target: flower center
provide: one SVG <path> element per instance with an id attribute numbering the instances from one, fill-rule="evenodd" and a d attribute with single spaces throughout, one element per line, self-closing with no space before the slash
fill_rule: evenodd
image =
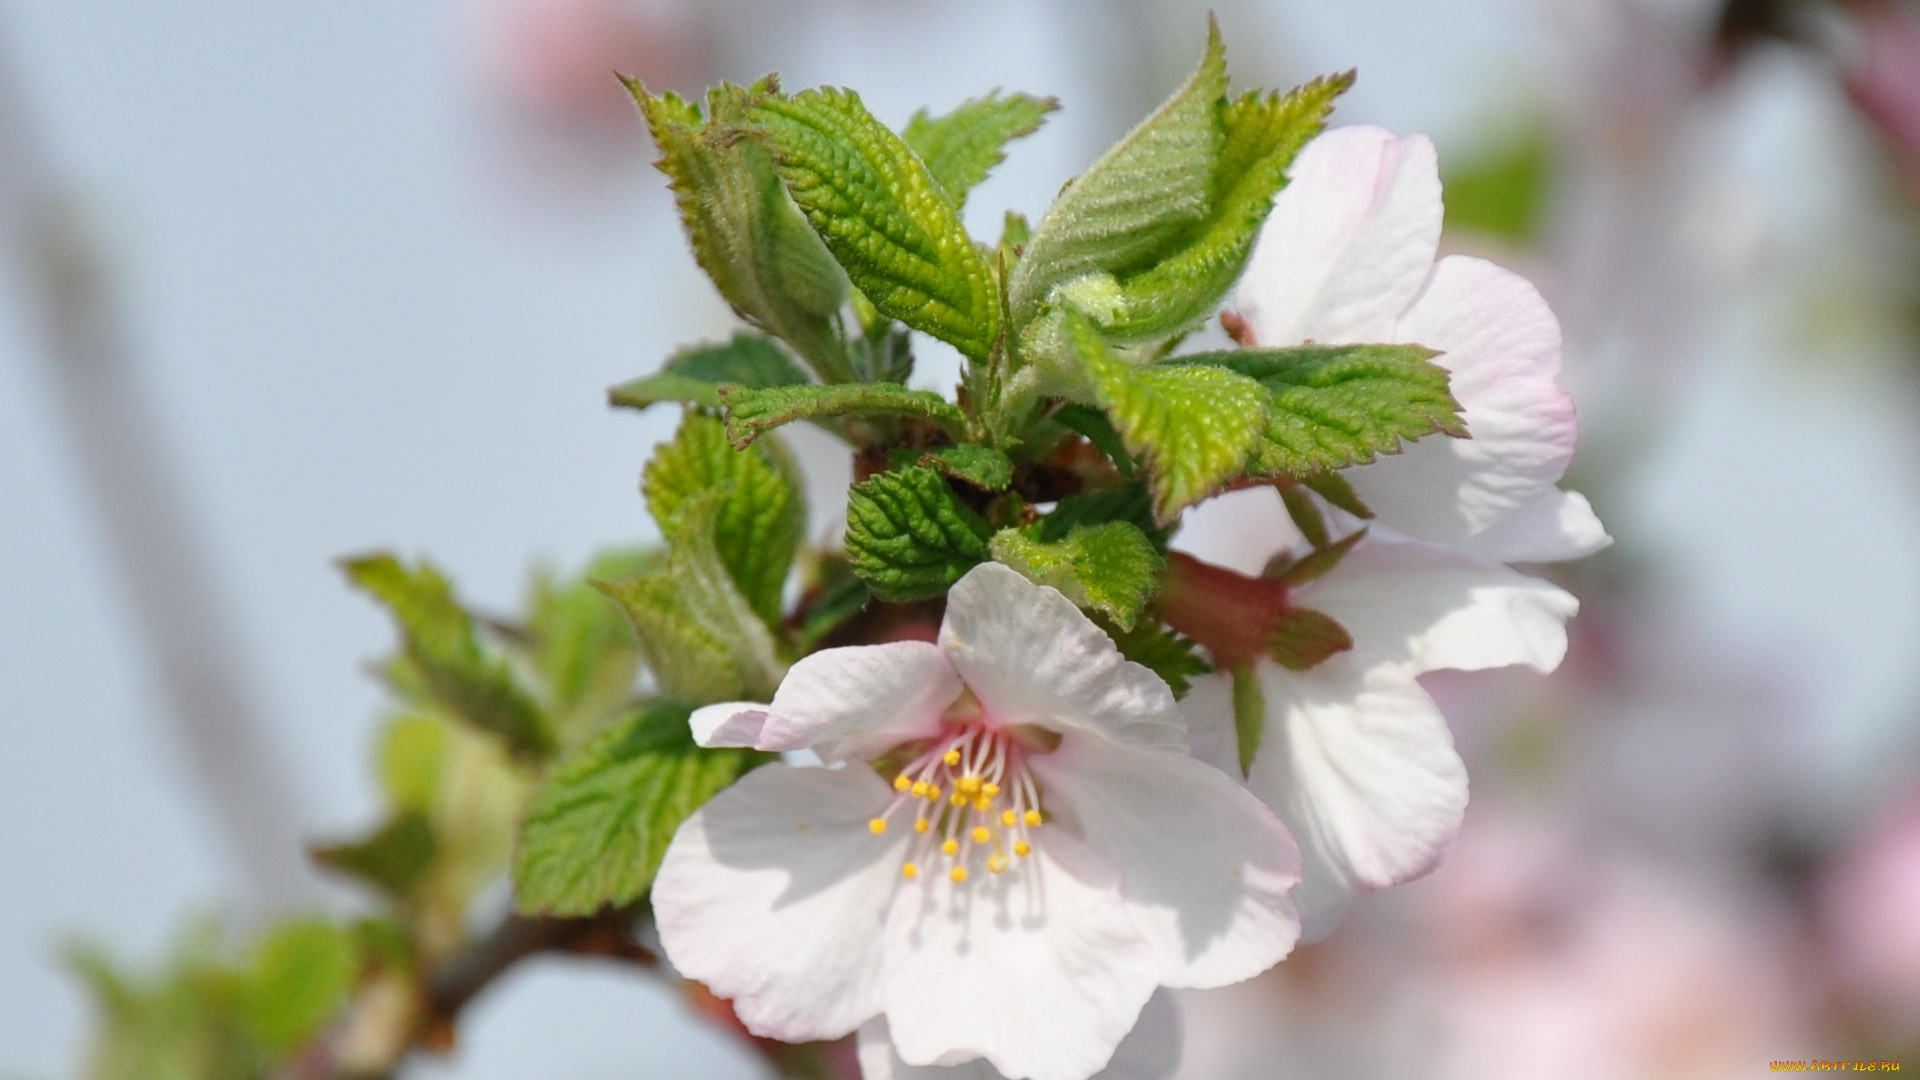
<path id="1" fill-rule="evenodd" d="M 903 769 L 892 781 L 897 795 L 881 815 L 870 820 L 870 830 L 879 835 L 911 811 L 915 841 L 909 846 L 901 876 L 915 880 L 925 869 L 945 865 L 950 880 L 961 884 L 982 864 L 989 873 L 999 874 L 1031 853 L 1030 833 L 1045 821 L 1037 787 L 1025 763 L 1028 750 L 1009 730 L 992 730 L 976 723 L 955 726 Z"/>

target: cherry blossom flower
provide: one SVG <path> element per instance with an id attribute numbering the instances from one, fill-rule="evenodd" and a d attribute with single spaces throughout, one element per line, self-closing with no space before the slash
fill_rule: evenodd
<path id="1" fill-rule="evenodd" d="M 1007 1078 L 1082 1080 L 1104 1067 L 1157 986 L 1219 986 L 1256 975 L 1291 951 L 1299 925 L 1288 891 L 1300 876 L 1292 839 L 1264 805 L 1218 771 L 1188 756 L 1183 722 L 1164 681 L 1121 656 L 1110 639 L 1063 596 L 997 564 L 982 564 L 953 586 L 938 639 L 823 650 L 794 664 L 770 704 L 736 703 L 698 709 L 691 722 L 701 744 L 813 751 L 828 767 L 763 766 L 720 794 L 682 825 L 667 853 L 652 894 L 662 942 L 676 968 L 730 1000 L 754 1033 L 794 1041 L 839 1037 L 869 1024 L 868 1041 L 888 1039 L 902 1064 L 955 1066 L 980 1058 Z"/>
<path id="2" fill-rule="evenodd" d="M 1091 1080 L 1166 1080 L 1174 1075 L 1180 1064 L 1183 1046 L 1179 1009 L 1168 991 L 1162 989 L 1149 999 L 1132 1031 L 1121 1041 L 1108 1065 L 1095 1075 Z M 879 1017 L 861 1026 L 858 1037 L 859 1055 L 863 1080 L 1004 1080 L 1003 1075 L 982 1058 L 956 1066 L 911 1066 L 901 1060 L 891 1041 L 885 1017 Z"/>
<path id="3" fill-rule="evenodd" d="M 1569 593 L 1503 564 L 1580 558 L 1610 542 L 1584 497 L 1557 488 L 1573 451 L 1576 429 L 1571 401 L 1558 386 L 1561 335 L 1553 313 L 1525 279 L 1483 260 L 1454 255 L 1435 261 L 1443 217 L 1432 143 L 1361 126 L 1330 131 L 1301 151 L 1236 293 L 1242 339 L 1259 346 L 1409 341 L 1439 350 L 1471 439 L 1431 438 L 1344 474 L 1377 519 L 1333 571 L 1296 585 L 1210 581 L 1218 568 L 1178 561 L 1165 599 L 1170 620 L 1214 649 L 1223 666 L 1250 669 L 1264 697 L 1266 732 L 1246 772 L 1248 785 L 1287 823 L 1301 846 L 1305 879 L 1296 894 L 1309 941 L 1328 933 L 1354 893 L 1417 879 L 1443 861 L 1459 829 L 1468 795 L 1466 774 L 1442 714 L 1416 678 L 1426 671 L 1527 665 L 1549 672 L 1567 648 L 1564 625 L 1579 606 Z M 1248 625 L 1272 627 L 1272 617 L 1303 608 L 1329 615 L 1350 635 L 1350 647 L 1304 671 L 1287 671 L 1267 657 L 1264 638 L 1247 649 L 1219 631 L 1250 598 L 1264 597 L 1268 619 L 1238 617 Z M 1198 685 L 1184 705 L 1197 734 L 1235 767 L 1231 685 L 1221 676 Z M 1337 533 L 1349 537 L 1364 524 L 1329 508 Z"/>

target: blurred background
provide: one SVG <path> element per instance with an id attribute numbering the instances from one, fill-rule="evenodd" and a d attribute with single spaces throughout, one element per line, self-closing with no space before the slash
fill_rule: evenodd
<path id="1" fill-rule="evenodd" d="M 432 556 L 484 610 L 519 606 L 530 561 L 572 571 L 597 549 L 656 537 L 635 488 L 639 466 L 674 417 L 608 412 L 602 391 L 733 322 L 689 257 L 646 137 L 612 70 L 685 91 L 778 69 L 787 85 L 851 84 L 889 124 L 999 86 L 1057 96 L 1065 106 L 968 200 L 975 234 L 993 235 L 1005 206 L 1038 215 L 1056 188 L 1172 88 L 1198 56 L 1208 4 L 1149 0 L 478 0 L 410 5 L 16 0 L 0 7 L 0 1009 L 0 1077 L 37 1080 L 85 1076 L 92 1010 L 61 949 L 80 937 L 137 970 L 161 966 L 195 919 L 356 904 L 303 866 L 299 843 L 362 831 L 377 807 L 370 751 L 384 695 L 366 665 L 392 645 L 390 623 L 344 585 L 333 559 L 381 545 Z M 1596 559 L 1552 570 L 1585 604 L 1560 673 L 1433 677 L 1469 764 L 1475 796 L 1456 855 L 1429 880 L 1365 900 L 1338 934 L 1248 985 L 1185 997 L 1188 1077 L 1750 1077 L 1777 1059 L 1920 1059 L 1920 7 L 1894 0 L 1217 0 L 1237 86 L 1287 86 L 1324 71 L 1359 69 L 1335 120 L 1433 135 L 1448 185 L 1448 248 L 1491 256 L 1537 281 L 1560 313 L 1584 435 L 1574 475 L 1618 540 Z M 474 1004 L 451 1053 L 408 1074 L 450 1080 L 762 1077 L 764 1063 L 653 983 L 603 963 L 554 959 L 525 963 Z M 849 467 L 825 438 L 798 441 L 815 495 L 814 534 L 827 535 Z M 927 348 L 916 382 L 950 386 L 955 361 Z M 1220 529 L 1268 512 L 1238 496 L 1207 516 Z"/>

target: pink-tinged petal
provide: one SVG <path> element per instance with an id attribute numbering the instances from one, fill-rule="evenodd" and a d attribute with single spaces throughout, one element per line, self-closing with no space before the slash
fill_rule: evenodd
<path id="1" fill-rule="evenodd" d="M 1004 875 L 981 874 L 958 886 L 941 873 L 923 876 L 924 888 L 901 888 L 887 918 L 884 984 L 887 1019 L 899 1058 L 914 1065 L 955 1065 L 982 1057 L 1005 1076 L 1034 1080 L 1083 1080 L 1106 1065 L 1154 990 L 1160 966 L 1158 951 L 1137 928 L 1120 894 L 1118 875 L 1112 866 L 1064 830 L 1044 826 L 1033 832 L 1033 853 Z"/>
<path id="2" fill-rule="evenodd" d="M 1232 681 L 1228 674 L 1220 673 L 1192 678 L 1189 692 L 1178 703 L 1187 727 L 1191 754 L 1195 759 L 1234 777 L 1241 776 L 1236 733 L 1233 720 Z"/>
<path id="3" fill-rule="evenodd" d="M 1294 895 L 1302 918 L 1303 940 L 1316 941 L 1330 932 L 1355 892 L 1403 883 L 1430 873 L 1443 860 L 1458 834 L 1468 796 L 1467 777 L 1442 714 L 1410 673 L 1395 665 L 1363 665 L 1340 655 L 1305 673 L 1292 673 L 1263 662 L 1259 667 L 1269 723 L 1249 774 L 1249 787 L 1286 823 L 1299 845 L 1305 877 Z"/>
<path id="4" fill-rule="evenodd" d="M 653 888 L 652 901 L 663 946 L 675 969 L 732 1001 L 741 1020 L 756 1034 L 793 1042 L 843 1036 L 882 1010 L 883 923 L 899 874 L 906 837 L 871 834 L 868 823 L 892 798 L 894 792 L 867 769 L 798 769 L 776 764 L 758 768 L 718 795 L 683 824 L 669 848 Z"/>
<path id="5" fill-rule="evenodd" d="M 1036 584 L 1002 564 L 988 562 L 971 569 L 950 591 L 939 644 L 995 724 L 1033 724 L 1062 732 L 1082 731 L 1128 745 L 1185 749 L 1184 727 L 1168 685 L 1150 670 L 1123 657 L 1109 637 L 1058 590 Z"/>
<path id="6" fill-rule="evenodd" d="M 1555 489 L 1545 492 L 1498 523 L 1457 545 L 1463 550 L 1497 562 L 1557 562 L 1585 557 L 1609 546 L 1612 540 L 1585 497 L 1579 493 Z"/>
<path id="7" fill-rule="evenodd" d="M 1041 780 L 1048 811 L 1116 865 L 1122 879 L 1121 892 L 1136 922 L 1160 950 L 1162 986 L 1214 988 L 1250 978 L 1287 956 L 1299 936 L 1299 919 L 1287 892 L 1301 880 L 1300 856 L 1288 831 L 1260 801 L 1221 771 L 1177 752 L 1131 748 L 1069 735 L 1055 753 L 1033 757 L 1030 767 Z"/>
<path id="8" fill-rule="evenodd" d="M 1234 307 L 1247 321 L 1259 346 L 1276 347 L 1301 343 L 1391 342 L 1395 324 L 1424 286 L 1436 254 L 1444 212 L 1433 144 L 1422 135 L 1398 138 L 1376 127 L 1345 127 L 1329 131 L 1309 143 L 1294 160 L 1288 185 L 1278 194 L 1234 297 Z"/>
<path id="9" fill-rule="evenodd" d="M 1403 451 L 1345 474 L 1381 521 L 1404 533 L 1439 542 L 1460 542 L 1495 527 L 1554 488 L 1564 474 L 1574 452 L 1578 428 L 1572 401 L 1556 384 L 1561 367 L 1561 335 L 1557 320 L 1533 286 L 1520 276 L 1481 259 L 1450 255 L 1435 266 L 1431 280 L 1400 322 L 1392 340 L 1422 344 L 1442 352 L 1434 361 L 1450 371 L 1450 388 L 1460 404 L 1470 439 L 1428 436 Z"/>
<path id="10" fill-rule="evenodd" d="M 1552 584 L 1446 546 L 1396 538 L 1379 529 L 1359 542 L 1333 571 L 1297 591 L 1299 604 L 1325 612 L 1347 629 L 1354 641 L 1352 656 L 1356 661 L 1390 663 L 1414 673 L 1445 669 L 1478 670 L 1523 663 L 1547 672 L 1559 665 L 1567 646 L 1565 623 L 1578 611 L 1578 599 Z"/>
<path id="11" fill-rule="evenodd" d="M 1149 999 L 1132 1031 L 1121 1041 L 1108 1065 L 1089 1080 L 1166 1080 L 1174 1075 L 1181 1059 L 1182 1029 L 1179 1008 L 1168 991 L 1160 990 Z M 885 1016 L 864 1023 L 858 1032 L 858 1053 L 864 1080 L 1008 1080 L 984 1058 L 946 1067 L 941 1065 L 912 1066 L 901 1060 L 893 1045 Z"/>
<path id="12" fill-rule="evenodd" d="M 828 649 L 805 657 L 792 666 L 774 695 L 758 747 L 768 751 L 813 750 L 825 761 L 870 757 L 904 741 L 936 734 L 942 715 L 963 691 L 960 680 L 940 648 L 930 642 L 903 641 L 877 645 Z"/>
<path id="13" fill-rule="evenodd" d="M 696 745 L 707 748 L 739 748 L 754 747 L 759 743 L 769 707 L 765 703 L 731 702 L 705 706 L 695 710 L 688 720 Z"/>

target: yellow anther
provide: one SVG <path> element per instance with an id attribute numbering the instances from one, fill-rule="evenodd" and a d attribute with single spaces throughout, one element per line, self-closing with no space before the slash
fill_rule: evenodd
<path id="1" fill-rule="evenodd" d="M 996 855 L 989 859 L 987 864 L 989 871 L 996 874 L 1000 873 L 1005 869 L 1006 861 L 1004 857 Z"/>
<path id="2" fill-rule="evenodd" d="M 961 777 L 956 785 L 958 791 L 972 795 L 981 789 L 982 783 L 979 777 L 971 775 Z"/>
<path id="3" fill-rule="evenodd" d="M 996 783 L 988 782 L 982 786 L 982 794 L 990 799 L 996 797 L 1002 791 Z"/>
<path id="4" fill-rule="evenodd" d="M 916 781 L 911 784 L 911 793 L 917 797 L 924 797 L 931 787 L 924 781 Z"/>
<path id="5" fill-rule="evenodd" d="M 978 812 L 984 813 L 988 811 L 992 804 L 992 800 L 983 795 L 974 796 L 973 805 L 973 809 Z"/>
<path id="6" fill-rule="evenodd" d="M 962 806 L 967 803 L 968 798 L 964 793 L 956 792 L 949 798 L 952 806 Z"/>
<path id="7" fill-rule="evenodd" d="M 1028 856 L 1031 852 L 1031 846 L 1025 841 L 1017 841 L 1014 846 L 1014 851 L 1017 856 L 1023 857 Z"/>
<path id="8" fill-rule="evenodd" d="M 954 867 L 950 873 L 950 879 L 955 883 L 963 883 L 967 880 L 968 872 L 964 867 Z"/>
<path id="9" fill-rule="evenodd" d="M 1042 817 L 1039 811 L 1035 810 L 1027 810 L 1024 816 L 1025 824 L 1030 827 L 1039 827 L 1042 823 Z"/>
<path id="10" fill-rule="evenodd" d="M 881 834 L 885 832 L 887 828 L 887 822 L 882 818 L 876 818 L 870 820 L 869 825 L 870 831 L 875 834 Z"/>
<path id="11" fill-rule="evenodd" d="M 896 777 L 893 783 L 895 790 L 903 792 L 909 790 L 914 784 L 906 775 L 902 774 Z"/>
<path id="12" fill-rule="evenodd" d="M 1003 826 L 1008 827 L 1012 827 L 1017 824 L 1019 817 L 1016 811 L 1010 809 L 1003 812 L 1000 819 Z"/>
<path id="13" fill-rule="evenodd" d="M 906 862 L 902 867 L 902 872 L 903 878 L 910 879 L 916 878 L 919 870 L 917 864 L 910 862 Z"/>
<path id="14" fill-rule="evenodd" d="M 930 827 L 928 819 L 924 818 L 918 818 L 914 824 L 914 828 L 917 833 L 926 833 Z"/>
<path id="15" fill-rule="evenodd" d="M 943 756 L 944 763 L 949 767 L 956 766 L 960 763 L 961 757 L 960 753 L 957 749 L 947 751 Z"/>
<path id="16" fill-rule="evenodd" d="M 941 847 L 942 852 L 949 856 L 957 855 L 959 849 L 959 845 L 958 841 L 952 838 L 948 838 L 943 843 Z"/>
<path id="17" fill-rule="evenodd" d="M 931 801 L 937 801 L 940 797 L 942 793 L 942 789 L 936 786 L 930 786 L 925 797 Z"/>
<path id="18" fill-rule="evenodd" d="M 980 844 L 986 844 L 992 835 L 987 828 L 976 826 L 972 831 L 972 838 L 975 843 Z"/>

